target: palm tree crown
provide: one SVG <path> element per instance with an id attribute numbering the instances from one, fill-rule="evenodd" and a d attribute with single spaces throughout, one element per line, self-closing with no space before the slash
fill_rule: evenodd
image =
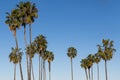
<path id="1" fill-rule="evenodd" d="M 54 60 L 54 54 L 53 53 L 48 51 L 47 54 L 47 58 L 49 63 Z"/>
<path id="2" fill-rule="evenodd" d="M 29 58 L 33 58 L 36 52 L 36 48 L 34 43 L 32 43 L 32 44 L 27 46 L 26 51 L 26 53 L 31 57 Z"/>
<path id="3" fill-rule="evenodd" d="M 70 47 L 69 49 L 68 47 L 68 54 L 67 52 L 68 57 L 73 58 L 75 58 L 77 55 L 77 51 L 74 47 Z"/>
<path id="4" fill-rule="evenodd" d="M 108 40 L 110 39 L 106 40 L 103 39 L 102 41 L 103 45 L 102 46 L 98 45 L 98 49 L 100 57 L 104 60 L 109 60 L 113 57 L 113 53 L 116 51 L 113 47 L 113 41 Z"/>
<path id="5" fill-rule="evenodd" d="M 47 41 L 45 36 L 41 35 L 40 35 L 36 37 L 34 42 L 35 42 L 37 53 L 39 53 L 40 55 L 41 52 L 46 50 L 47 46 Z"/>

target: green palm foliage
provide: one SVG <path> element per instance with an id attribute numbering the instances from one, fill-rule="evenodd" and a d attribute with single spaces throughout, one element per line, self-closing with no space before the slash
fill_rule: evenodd
<path id="1" fill-rule="evenodd" d="M 105 61 L 105 68 L 106 80 L 108 80 L 107 69 L 107 61 L 111 59 L 112 59 L 114 51 L 115 52 L 116 51 L 113 46 L 114 46 L 113 43 L 113 41 L 108 40 L 110 39 L 107 40 L 103 39 L 102 42 L 102 46 L 98 45 L 98 49 L 100 57 Z"/>
<path id="2" fill-rule="evenodd" d="M 47 52 L 47 59 L 49 66 L 49 80 L 51 80 L 51 63 L 54 59 L 54 54 L 52 52 L 48 51 Z"/>
<path id="3" fill-rule="evenodd" d="M 14 62 L 12 63 L 17 64 L 19 61 L 17 55 L 17 50 L 18 52 L 17 48 L 11 48 L 12 51 L 11 52 L 9 56 L 10 60 L 10 62 Z"/>
<path id="4" fill-rule="evenodd" d="M 76 57 L 77 55 L 77 50 L 73 47 L 69 47 L 68 49 L 67 56 L 70 57 L 71 63 L 71 80 L 73 80 L 73 70 L 72 59 Z"/>
<path id="5" fill-rule="evenodd" d="M 47 47 L 47 41 L 45 36 L 41 35 L 40 35 L 36 37 L 34 41 L 34 42 L 36 46 L 36 50 L 39 55 L 39 76 L 39 80 L 42 79 L 42 62 L 43 64 L 42 60 L 43 61 L 40 57 L 42 57 L 42 56 L 45 57 L 44 55 Z M 41 59 L 41 63 L 40 65 L 40 61 Z M 41 65 L 41 69 L 40 71 L 40 67 Z M 40 74 L 41 71 L 41 76 Z M 43 58 L 43 59 L 44 59 L 45 58 Z"/>
<path id="6" fill-rule="evenodd" d="M 32 44 L 27 46 L 26 51 L 26 52 L 30 57 L 31 60 L 34 56 L 36 52 L 36 47 L 34 43 L 32 43 Z M 31 53 L 30 54 L 30 52 L 31 52 Z"/>
<path id="7" fill-rule="evenodd" d="M 37 53 L 41 55 L 42 56 L 41 52 L 43 51 L 44 52 L 46 50 L 47 46 L 47 41 L 45 36 L 41 35 L 40 35 L 36 37 L 34 41 L 36 45 Z"/>
<path id="8" fill-rule="evenodd" d="M 80 66 L 85 69 L 86 79 L 87 80 L 88 80 L 88 75 L 87 71 L 88 65 L 87 67 L 88 61 L 88 59 L 82 59 L 81 61 L 81 65 Z"/>

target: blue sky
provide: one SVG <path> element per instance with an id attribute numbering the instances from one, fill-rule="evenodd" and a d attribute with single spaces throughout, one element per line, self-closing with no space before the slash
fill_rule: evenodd
<path id="1" fill-rule="evenodd" d="M 32 40 L 34 40 L 34 38 L 40 34 L 42 34 L 46 36 L 48 43 L 48 50 L 54 51 L 53 52 L 55 56 L 55 59 L 52 64 L 52 80 L 70 80 L 70 60 L 66 55 L 68 47 L 73 46 L 78 50 L 78 52 L 77 57 L 73 60 L 74 68 L 74 80 L 85 80 L 85 75 L 84 71 L 80 66 L 80 61 L 81 59 L 86 57 L 88 54 L 92 54 L 96 53 L 97 49 L 96 45 L 101 43 L 102 38 L 106 39 L 110 39 L 114 41 L 114 44 L 117 51 L 116 52 L 112 60 L 108 62 L 108 72 L 109 80 L 120 80 L 120 68 L 119 70 L 120 65 L 119 61 L 120 55 L 119 56 L 120 48 L 120 40 L 119 36 L 120 32 L 120 1 L 116 0 L 29 0 L 33 2 L 34 2 L 39 10 L 39 18 L 35 20 L 35 22 L 32 26 Z M 9 31 L 9 27 L 3 22 L 6 20 L 5 17 L 6 16 L 5 12 L 9 12 L 17 6 L 14 6 L 20 2 L 18 1 L 26 1 L 24 0 L 13 0 L 15 1 L 7 0 L 2 0 L 0 3 L 0 14 L 1 12 L 0 19 L 0 39 L 1 37 L 0 44 L 0 75 L 0 79 L 3 80 L 12 80 L 13 78 L 13 64 L 9 62 L 9 60 L 8 56 L 11 50 L 12 49 L 10 48 L 15 46 L 13 35 L 11 31 Z M 19 44 L 19 46 L 24 52 L 23 28 L 21 28 L 21 29 L 17 31 L 17 35 Z M 36 80 L 38 79 L 38 56 L 36 55 L 34 59 L 33 58 Z M 105 80 L 104 71 L 104 63 L 105 62 L 101 61 L 100 66 L 100 78 L 101 80 Z M 24 76 L 26 79 L 26 68 L 25 55 L 23 55 L 23 59 L 22 62 L 23 66 Z M 17 72 L 17 80 L 20 80 L 19 71 L 19 67 L 17 67 L 18 71 Z M 96 65 L 94 65 L 94 76 L 96 80 Z M 46 70 L 48 69 L 48 65 L 46 65 Z M 28 30 L 27 32 L 27 37 L 28 35 Z M 47 78 L 48 80 L 48 75 Z"/>

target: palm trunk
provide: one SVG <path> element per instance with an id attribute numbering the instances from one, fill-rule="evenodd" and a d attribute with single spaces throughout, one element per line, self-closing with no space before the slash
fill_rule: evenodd
<path id="1" fill-rule="evenodd" d="M 90 68 L 88 68 L 89 80 L 90 80 Z"/>
<path id="2" fill-rule="evenodd" d="M 97 62 L 97 70 L 98 80 L 99 80 L 99 64 Z"/>
<path id="3" fill-rule="evenodd" d="M 23 78 L 22 67 L 21 62 L 19 62 L 20 72 L 21 76 L 21 80 L 25 80 Z"/>
<path id="4" fill-rule="evenodd" d="M 51 80 L 51 64 L 52 63 L 48 62 L 49 66 L 49 80 Z"/>
<path id="5" fill-rule="evenodd" d="M 14 36 L 16 44 L 16 48 L 18 49 L 18 43 L 16 33 L 16 29 L 14 32 Z M 14 70 L 14 80 L 16 80 L 16 65 L 15 63 Z"/>
<path id="6" fill-rule="evenodd" d="M 16 34 L 16 29 L 14 32 L 14 36 L 16 44 L 16 48 L 18 49 L 18 42 Z"/>
<path id="7" fill-rule="evenodd" d="M 88 80 L 87 68 L 86 70 L 85 68 L 86 80 Z"/>
<path id="8" fill-rule="evenodd" d="M 93 80 L 93 67 L 91 67 L 91 72 L 92 80 Z"/>
<path id="9" fill-rule="evenodd" d="M 73 80 L 73 69 L 72 58 L 71 59 L 71 80 Z"/>
<path id="10" fill-rule="evenodd" d="M 32 59 L 30 57 L 29 61 L 30 59 L 29 68 L 29 80 L 31 80 L 31 71 Z"/>
<path id="11" fill-rule="evenodd" d="M 31 44 L 32 40 L 32 36 L 31 32 L 32 34 L 31 28 L 31 24 L 29 24 L 29 31 L 30 41 L 30 46 Z M 32 60 L 30 59 L 29 70 L 29 80 L 31 80 L 31 68 Z M 31 48 L 30 50 L 30 55 L 31 53 Z M 28 57 L 30 58 L 30 56 Z"/>
<path id="12" fill-rule="evenodd" d="M 14 80 L 16 80 L 16 64 L 14 64 Z"/>
<path id="13" fill-rule="evenodd" d="M 42 67 L 43 63 L 43 59 L 41 57 L 41 80 L 43 80 L 43 65 Z"/>
<path id="14" fill-rule="evenodd" d="M 107 61 L 105 59 L 105 68 L 106 80 L 108 80 L 107 69 Z"/>
<path id="15" fill-rule="evenodd" d="M 45 63 L 45 59 L 43 62 L 43 67 L 44 71 L 43 75 L 44 73 L 44 79 L 42 80 L 46 80 L 46 74 Z"/>
<path id="16" fill-rule="evenodd" d="M 26 34 L 26 26 L 24 24 L 24 41 L 26 47 L 27 45 Z"/>
<path id="17" fill-rule="evenodd" d="M 40 80 L 40 70 L 41 72 L 40 67 L 40 54 L 39 57 L 39 80 Z"/>
<path id="18" fill-rule="evenodd" d="M 26 25 L 24 25 L 24 39 L 25 47 L 27 47 L 27 43 L 26 36 Z M 26 52 L 26 58 L 27 70 L 27 75 L 29 78 L 29 74 L 28 63 L 28 54 Z"/>
<path id="19" fill-rule="evenodd" d="M 33 80 L 35 80 L 34 74 L 33 65 L 33 61 L 31 65 L 33 66 L 31 66 L 32 70 L 32 74 Z"/>
<path id="20" fill-rule="evenodd" d="M 30 23 L 29 25 L 29 29 L 30 41 L 30 45 L 32 41 L 32 28 Z"/>

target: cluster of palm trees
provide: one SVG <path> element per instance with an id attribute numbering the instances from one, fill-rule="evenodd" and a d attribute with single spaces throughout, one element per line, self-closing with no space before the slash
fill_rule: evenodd
<path id="1" fill-rule="evenodd" d="M 19 63 L 21 78 L 21 80 L 26 80 L 23 75 L 21 61 L 22 63 L 22 56 L 23 52 L 21 50 L 18 45 L 17 33 L 17 29 L 20 29 L 23 25 L 24 29 L 24 41 L 25 47 L 26 53 L 25 51 L 26 57 L 27 73 L 28 80 L 35 80 L 34 74 L 33 65 L 32 59 L 36 53 L 39 55 L 39 80 L 46 80 L 46 74 L 45 63 L 47 59 L 49 66 L 49 80 L 51 80 L 51 61 L 55 60 L 54 59 L 54 54 L 50 51 L 47 50 L 47 41 L 45 36 L 41 35 L 37 36 L 33 42 L 32 39 L 32 31 L 31 26 L 33 22 L 34 24 L 35 18 L 38 18 L 38 10 L 35 5 L 35 4 L 28 1 L 26 2 L 21 2 L 15 6 L 18 8 L 12 10 L 9 14 L 7 11 L 6 15 L 7 14 L 5 23 L 8 24 L 10 29 L 13 33 L 14 39 L 15 39 L 16 47 L 11 49 L 12 50 L 9 56 L 10 60 L 10 62 L 13 62 L 14 64 L 14 80 L 16 80 L 16 65 Z M 29 44 L 27 43 L 26 34 L 26 28 L 27 24 L 29 27 L 29 37 L 30 39 Z M 31 75 L 32 73 L 32 77 Z M 32 78 L 34 79 L 31 79 Z"/>
<path id="2" fill-rule="evenodd" d="M 97 45 L 98 47 L 98 52 L 95 54 L 90 54 L 85 58 L 81 60 L 81 67 L 84 68 L 86 75 L 86 80 L 93 80 L 93 68 L 92 67 L 95 62 L 97 65 L 97 70 L 98 80 L 99 80 L 99 63 L 101 60 L 102 58 L 104 60 L 105 64 L 105 70 L 106 80 L 108 80 L 107 67 L 107 61 L 111 59 L 112 59 L 113 55 L 113 54 L 116 50 L 113 48 L 114 44 L 113 46 L 113 41 L 111 41 L 108 39 L 105 40 L 104 38 L 102 41 L 102 45 Z"/>
<path id="3" fill-rule="evenodd" d="M 51 80 L 51 63 L 54 59 L 54 54 L 50 51 L 47 50 L 47 41 L 45 36 L 41 35 L 37 36 L 32 42 L 32 28 L 31 26 L 33 22 L 34 24 L 35 18 L 38 18 L 38 10 L 35 5 L 35 4 L 28 1 L 26 2 L 21 2 L 15 6 L 18 8 L 12 10 L 9 14 L 7 11 L 6 15 L 7 14 L 5 23 L 8 24 L 10 29 L 13 33 L 14 38 L 15 40 L 16 46 L 11 48 L 12 51 L 11 52 L 9 56 L 10 60 L 10 62 L 13 62 L 14 64 L 14 80 L 16 80 L 16 65 L 19 64 L 21 80 L 25 80 L 23 75 L 22 68 L 22 63 L 21 65 L 22 60 L 22 56 L 23 52 L 22 53 L 21 48 L 19 48 L 17 36 L 17 30 L 21 28 L 23 25 L 24 29 L 24 41 L 25 47 L 26 53 L 25 51 L 26 56 L 27 74 L 27 76 L 28 80 L 35 80 L 33 67 L 33 63 L 32 59 L 33 59 L 35 54 L 37 54 L 39 58 L 39 63 L 38 61 L 39 67 L 39 80 L 46 80 L 46 61 L 48 62 L 49 70 L 49 80 Z M 99 62 L 103 59 L 105 63 L 105 68 L 106 80 L 108 80 L 107 71 L 107 61 L 111 59 L 115 50 L 113 47 L 113 41 L 103 39 L 102 41 L 102 45 L 98 45 L 98 51 L 97 53 L 93 55 L 94 54 L 89 54 L 86 58 L 81 60 L 81 67 L 85 69 L 86 77 L 87 80 L 93 80 L 93 69 L 92 67 L 95 62 L 97 64 L 98 80 L 99 80 Z M 72 61 L 77 55 L 77 50 L 73 47 L 69 47 L 68 49 L 67 56 L 70 57 L 71 67 L 71 80 L 73 80 L 73 61 Z M 26 32 L 26 26 L 29 26 L 29 44 L 27 43 Z"/>

